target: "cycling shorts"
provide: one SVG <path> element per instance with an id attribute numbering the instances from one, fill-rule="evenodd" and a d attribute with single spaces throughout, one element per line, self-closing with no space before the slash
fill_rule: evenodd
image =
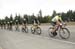
<path id="1" fill-rule="evenodd" d="M 57 23 L 52 21 L 51 24 L 53 26 L 57 25 L 55 24 Z"/>

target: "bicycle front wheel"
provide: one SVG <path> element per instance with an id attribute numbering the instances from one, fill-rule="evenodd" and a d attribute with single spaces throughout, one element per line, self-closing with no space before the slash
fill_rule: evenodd
<path id="1" fill-rule="evenodd" d="M 38 35 L 42 34 L 41 33 L 41 28 L 39 27 L 38 26 L 35 30 Z"/>
<path id="2" fill-rule="evenodd" d="M 59 30 L 59 34 L 62 39 L 68 39 L 70 36 L 70 32 L 67 28 L 63 28 Z"/>
<path id="3" fill-rule="evenodd" d="M 31 28 L 31 33 L 34 34 L 35 32 L 35 30 L 32 26 Z"/>
<path id="4" fill-rule="evenodd" d="M 28 27 L 26 27 L 25 30 L 26 33 L 28 33 Z"/>

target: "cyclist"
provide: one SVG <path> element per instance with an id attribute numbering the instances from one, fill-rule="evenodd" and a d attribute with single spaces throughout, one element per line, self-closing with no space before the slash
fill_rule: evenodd
<path id="1" fill-rule="evenodd" d="M 40 23 L 38 19 L 37 18 L 33 18 L 35 19 L 32 19 L 33 28 L 35 28 L 33 29 L 37 28 Z"/>
<path id="2" fill-rule="evenodd" d="M 27 30 L 27 18 L 23 18 L 22 23 L 22 31 L 25 32 L 23 31 L 27 32 L 26 28 Z"/>
<path id="3" fill-rule="evenodd" d="M 9 20 L 7 23 L 7 28 L 8 30 L 10 26 L 9 25 Z"/>
<path id="4" fill-rule="evenodd" d="M 4 29 L 6 29 L 6 22 L 4 21 L 3 25 L 4 23 Z"/>
<path id="5" fill-rule="evenodd" d="M 60 14 L 58 14 L 54 17 L 53 17 L 51 21 L 52 21 L 51 24 L 52 24 L 54 28 L 51 32 L 52 34 L 56 36 L 57 34 L 56 30 L 57 30 L 59 25 L 63 22 Z"/>
<path id="6" fill-rule="evenodd" d="M 1 19 L 1 29 L 3 29 L 3 23 Z"/>
<path id="7" fill-rule="evenodd" d="M 17 19 L 15 22 L 15 26 L 16 30 L 20 31 L 19 30 L 19 21 Z"/>
<path id="8" fill-rule="evenodd" d="M 23 23 L 22 24 L 25 28 L 27 24 L 27 19 L 25 18 L 23 18 Z"/>
<path id="9" fill-rule="evenodd" d="M 11 19 L 10 24 L 10 30 L 12 30 L 13 21 Z"/>

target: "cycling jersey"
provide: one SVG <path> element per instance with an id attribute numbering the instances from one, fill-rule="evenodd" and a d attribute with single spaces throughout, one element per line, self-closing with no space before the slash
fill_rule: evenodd
<path id="1" fill-rule="evenodd" d="M 23 23 L 26 24 L 27 22 L 27 20 L 25 19 L 23 19 Z"/>
<path id="2" fill-rule="evenodd" d="M 39 20 L 35 19 L 33 20 L 32 21 L 33 24 L 38 24 Z"/>
<path id="3" fill-rule="evenodd" d="M 55 16 L 52 20 L 52 22 L 56 22 L 57 21 L 62 20 L 61 17 L 57 16 Z"/>
<path id="4" fill-rule="evenodd" d="M 16 25 L 19 23 L 17 19 L 15 22 Z"/>

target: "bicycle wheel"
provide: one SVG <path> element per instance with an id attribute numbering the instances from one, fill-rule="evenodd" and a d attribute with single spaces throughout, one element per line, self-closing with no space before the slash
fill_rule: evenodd
<path id="1" fill-rule="evenodd" d="M 22 28 L 22 32 L 24 32 L 24 28 Z"/>
<path id="2" fill-rule="evenodd" d="M 39 36 L 41 33 L 41 28 L 39 27 L 38 26 L 35 30 L 35 31 Z"/>
<path id="3" fill-rule="evenodd" d="M 55 28 L 51 27 L 48 29 L 49 36 L 51 37 L 55 37 L 57 35 L 54 35 L 51 31 Z"/>
<path id="4" fill-rule="evenodd" d="M 35 30 L 32 26 L 31 28 L 31 33 L 34 34 L 35 32 Z"/>
<path id="5" fill-rule="evenodd" d="M 15 32 L 16 31 L 20 31 L 19 27 L 18 26 L 14 28 L 16 28 Z"/>
<path id="6" fill-rule="evenodd" d="M 62 39 L 68 39 L 70 36 L 70 32 L 67 28 L 63 28 L 59 30 L 59 34 Z"/>
<path id="7" fill-rule="evenodd" d="M 28 27 L 26 27 L 25 30 L 26 33 L 28 33 Z"/>

